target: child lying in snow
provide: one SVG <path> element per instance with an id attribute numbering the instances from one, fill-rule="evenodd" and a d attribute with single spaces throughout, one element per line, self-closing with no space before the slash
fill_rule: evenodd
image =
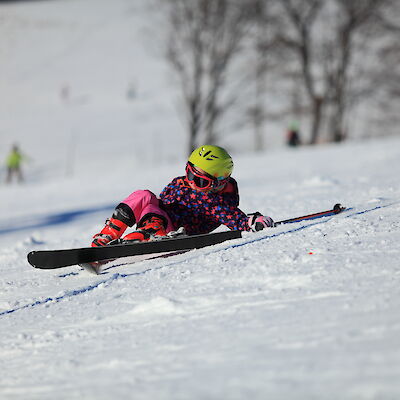
<path id="1" fill-rule="evenodd" d="M 150 190 L 139 190 L 132 193 L 117 206 L 112 216 L 100 233 L 94 235 L 92 245 L 94 247 L 106 245 L 112 241 L 121 238 L 126 229 L 136 224 L 137 230 L 123 237 L 123 241 L 145 241 L 150 240 L 156 236 L 164 236 L 182 226 L 187 235 L 209 233 L 221 225 L 225 225 L 232 230 L 255 231 L 274 226 L 272 219 L 257 212 L 247 215 L 238 208 L 239 198 L 237 183 L 231 176 L 233 168 L 233 161 L 229 154 L 221 147 L 210 145 L 205 145 L 195 149 L 190 156 L 186 165 L 186 175 L 175 178 L 163 190 L 158 198 Z"/>

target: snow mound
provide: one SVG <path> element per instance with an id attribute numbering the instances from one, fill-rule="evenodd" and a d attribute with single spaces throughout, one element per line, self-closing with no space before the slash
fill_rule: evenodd
<path id="1" fill-rule="evenodd" d="M 159 296 L 147 301 L 143 302 L 135 306 L 130 312 L 132 314 L 144 314 L 148 316 L 152 314 L 179 314 L 184 312 L 183 308 L 178 301 Z"/>

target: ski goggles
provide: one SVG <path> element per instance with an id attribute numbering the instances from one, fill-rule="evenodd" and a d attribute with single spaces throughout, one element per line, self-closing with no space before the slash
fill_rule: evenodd
<path id="1" fill-rule="evenodd" d="M 216 178 L 204 172 L 199 172 L 196 168 L 192 163 L 188 162 L 186 166 L 186 176 L 188 180 L 196 189 L 201 190 L 207 190 L 220 188 L 224 187 L 227 183 L 230 177 L 220 177 Z"/>

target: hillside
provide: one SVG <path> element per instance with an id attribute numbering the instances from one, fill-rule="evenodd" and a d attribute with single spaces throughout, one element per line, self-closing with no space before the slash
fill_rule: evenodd
<path id="1" fill-rule="evenodd" d="M 106 174 L 103 180 L 114 179 L 114 191 L 105 191 L 103 185 L 81 176 L 59 184 L 51 181 L 3 188 L 3 194 L 12 205 L 12 217 L 1 218 L 0 285 L 2 374 L 0 384 L 2 398 L 132 398 L 154 399 L 215 398 L 243 399 L 247 397 L 285 399 L 293 396 L 304 399 L 394 399 L 400 394 L 400 387 L 396 378 L 399 373 L 399 245 L 399 140 L 393 140 L 266 153 L 255 158 L 236 156 L 236 174 L 241 190 L 242 208 L 247 211 L 261 210 L 278 220 L 328 208 L 339 200 L 350 209 L 335 217 L 283 226 L 240 238 L 233 249 L 228 243 L 167 258 L 131 263 L 122 260 L 109 265 L 103 275 L 93 276 L 75 266 L 57 271 L 37 271 L 27 264 L 26 255 L 29 250 L 86 245 L 122 196 L 134 189 L 148 187 L 158 192 L 171 177 L 182 172 L 182 164 L 140 173 Z M 59 218 L 81 210 L 78 218 Z"/>

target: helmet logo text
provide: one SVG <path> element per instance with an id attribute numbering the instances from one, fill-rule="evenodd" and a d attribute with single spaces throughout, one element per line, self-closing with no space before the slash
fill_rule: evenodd
<path id="1" fill-rule="evenodd" d="M 206 160 L 211 161 L 214 159 L 217 159 L 220 158 L 212 154 L 210 156 L 211 151 L 212 150 L 210 150 L 205 153 L 203 152 L 205 151 L 204 147 L 199 151 L 199 155 L 205 158 Z"/>

